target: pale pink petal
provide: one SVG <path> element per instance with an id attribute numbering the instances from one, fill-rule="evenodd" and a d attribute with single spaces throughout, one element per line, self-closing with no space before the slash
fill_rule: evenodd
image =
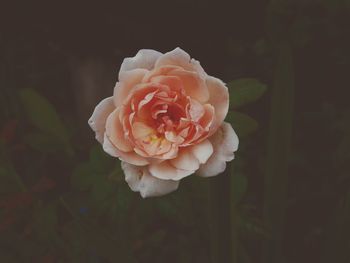
<path id="1" fill-rule="evenodd" d="M 191 58 L 187 52 L 178 47 L 173 50 L 164 54 L 160 57 L 159 58 L 155 64 L 156 68 L 164 66 L 171 66 L 169 65 L 179 66 L 187 70 L 194 71 L 198 72 L 199 73 L 204 76 L 206 75 L 205 71 L 203 69 L 200 64 L 197 60 Z"/>
<path id="2" fill-rule="evenodd" d="M 175 69 L 168 73 L 170 77 L 171 76 L 175 76 L 181 79 L 186 95 L 190 96 L 190 97 L 199 101 L 200 102 L 204 102 L 208 101 L 209 97 L 209 92 L 205 82 L 205 79 L 201 77 L 198 73 L 184 70 L 180 69 Z"/>
<path id="3" fill-rule="evenodd" d="M 227 114 L 229 106 L 229 95 L 228 90 L 224 83 L 220 80 L 216 78 L 209 76 L 208 76 L 206 80 L 206 83 L 209 91 L 210 97 L 207 103 L 209 103 L 213 105 L 215 109 L 215 125 L 221 125 Z"/>
<path id="4" fill-rule="evenodd" d="M 120 150 L 126 152 L 132 151 L 133 148 L 125 136 L 124 130 L 119 117 L 120 110 L 121 109 L 117 108 L 108 116 L 106 123 L 106 132 L 107 136 L 116 147 Z"/>
<path id="5" fill-rule="evenodd" d="M 160 179 L 169 180 L 179 180 L 194 173 L 194 171 L 184 170 L 178 169 L 173 166 L 168 162 L 170 161 L 164 161 L 160 163 L 153 163 L 149 165 L 149 170 L 152 176 L 156 177 Z"/>
<path id="6" fill-rule="evenodd" d="M 151 81 L 155 83 L 159 83 L 167 86 L 171 88 L 171 90 L 174 90 L 179 91 L 183 88 L 183 84 L 180 78 L 176 76 L 172 76 L 160 75 L 161 76 L 156 76 L 151 78 Z"/>
<path id="7" fill-rule="evenodd" d="M 136 139 L 142 139 L 156 133 L 154 129 L 148 126 L 144 123 L 140 122 L 136 122 L 132 125 L 132 129 L 133 137 Z"/>
<path id="8" fill-rule="evenodd" d="M 104 132 L 105 132 L 106 121 L 108 117 L 115 108 L 112 97 L 108 97 L 100 102 L 95 108 L 93 113 L 88 122 L 93 131 L 96 133 L 96 139 L 101 143 L 103 143 Z"/>
<path id="9" fill-rule="evenodd" d="M 207 139 L 202 142 L 191 147 L 190 148 L 191 153 L 196 157 L 200 164 L 203 164 L 207 162 L 210 157 L 213 153 L 213 147 L 211 143 L 208 139 Z"/>
<path id="10" fill-rule="evenodd" d="M 204 112 L 204 113 L 202 117 L 199 122 L 202 127 L 203 127 L 205 131 L 209 131 L 209 136 L 214 133 L 219 126 L 219 124 L 215 125 L 217 123 L 213 122 L 215 121 L 215 108 L 210 104 L 205 104 L 204 106 L 203 104 Z"/>
<path id="11" fill-rule="evenodd" d="M 190 103 L 188 108 L 188 112 L 189 116 L 192 121 L 196 122 L 204 115 L 205 111 L 202 105 L 197 101 L 193 99 L 190 99 Z"/>
<path id="12" fill-rule="evenodd" d="M 167 180 L 163 180 L 150 175 L 149 170 L 148 172 L 147 166 L 136 166 L 128 164 L 129 163 L 122 162 L 121 166 L 125 174 L 125 179 L 132 191 L 136 192 L 140 192 L 140 195 L 144 198 L 149 197 L 160 196 L 176 191 L 179 185 L 179 181 Z"/>
<path id="13" fill-rule="evenodd" d="M 141 156 L 140 156 L 134 152 L 125 152 L 121 151 L 117 148 L 113 144 L 108 138 L 106 134 L 105 134 L 104 138 L 103 147 L 104 151 L 110 155 L 114 157 L 118 157 L 121 160 L 129 163 L 135 165 L 145 165 L 149 164 L 148 160 L 147 160 Z"/>
<path id="14" fill-rule="evenodd" d="M 159 52 L 154 50 L 148 49 L 140 49 L 136 55 L 137 56 L 125 58 L 122 63 L 120 70 L 120 74 L 122 72 L 131 70 L 139 68 L 150 70 L 154 68 L 155 63 L 158 58 L 162 56 L 162 53 Z"/>
<path id="15" fill-rule="evenodd" d="M 193 172 L 199 168 L 199 161 L 191 152 L 191 151 L 185 148 L 179 152 L 179 153 L 177 157 L 171 160 L 170 159 L 171 166 L 172 164 L 175 168 L 184 170 L 193 171 Z"/>
<path id="16" fill-rule="evenodd" d="M 197 174 L 201 176 L 206 177 L 214 176 L 224 171 L 226 167 L 226 162 L 231 161 L 234 157 L 234 153 L 238 148 L 239 141 L 237 136 L 232 127 L 229 123 L 224 122 L 214 135 L 209 138 L 210 142 L 214 147 L 214 152 L 205 164 L 202 164 L 197 172 Z"/>
<path id="17" fill-rule="evenodd" d="M 143 78 L 148 71 L 144 69 L 132 69 L 134 70 L 120 72 L 119 75 L 119 82 L 117 82 L 115 87 L 113 96 L 115 104 L 117 107 L 125 103 L 126 99 L 130 93 L 130 92 L 136 85 L 141 83 Z"/>

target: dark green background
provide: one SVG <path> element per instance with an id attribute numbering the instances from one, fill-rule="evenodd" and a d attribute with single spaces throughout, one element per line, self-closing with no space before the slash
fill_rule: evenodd
<path id="1" fill-rule="evenodd" d="M 137 1 L 106 3 L 36 4 L 1 4 L 0 27 L 0 262 L 176 262 L 251 263 L 350 262 L 350 159 L 349 56 L 349 0 L 251 0 L 226 2 L 194 1 Z M 179 190 L 165 197 L 142 199 L 130 190 L 124 181 L 119 162 L 103 153 L 87 123 L 95 105 L 103 98 L 111 95 L 121 61 L 128 56 L 134 56 L 139 49 L 150 48 L 165 52 L 181 47 L 200 62 L 208 74 L 221 78 L 227 83 L 231 93 L 231 109 L 227 118 L 239 135 L 240 147 L 235 159 L 221 175 L 209 179 L 191 176 L 182 181 Z"/>

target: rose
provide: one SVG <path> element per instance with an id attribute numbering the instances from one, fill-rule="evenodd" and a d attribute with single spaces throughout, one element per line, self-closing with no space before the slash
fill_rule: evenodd
<path id="1" fill-rule="evenodd" d="M 126 181 L 132 190 L 140 192 L 142 197 L 159 196 L 169 193 L 177 189 L 181 179 L 194 173 L 204 177 L 214 176 L 224 171 L 226 167 L 226 163 L 234 158 L 234 153 L 238 147 L 238 138 L 230 124 L 223 122 L 229 108 L 229 98 L 228 89 L 222 81 L 206 74 L 198 61 L 191 59 L 189 55 L 180 48 L 164 54 L 153 50 L 140 50 L 135 57 L 124 59 L 119 72 L 119 81 L 115 86 L 113 96 L 102 100 L 96 107 L 89 121 L 90 126 L 96 132 L 96 138 L 103 146 L 104 151 L 111 155 L 120 158 Z"/>

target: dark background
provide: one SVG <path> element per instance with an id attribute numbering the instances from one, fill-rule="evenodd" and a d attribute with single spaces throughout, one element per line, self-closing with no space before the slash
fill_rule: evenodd
<path id="1" fill-rule="evenodd" d="M 1 3 L 0 37 L 0 262 L 230 262 L 239 263 L 350 262 L 350 116 L 348 84 L 349 62 L 349 1 L 335 0 L 264 1 L 263 0 L 225 2 L 195 1 L 131 1 L 120 3 L 72 3 L 68 5 L 21 3 Z M 206 72 L 227 82 L 241 78 L 253 78 L 267 85 L 267 92 L 254 103 L 241 107 L 238 111 L 253 118 L 240 123 L 230 122 L 234 128 L 240 129 L 240 148 L 235 159 L 223 175 L 209 179 L 191 177 L 184 179 L 178 191 L 164 197 L 144 200 L 130 191 L 124 180 L 118 162 L 103 153 L 87 123 L 95 105 L 103 98 L 111 95 L 121 62 L 126 57 L 134 56 L 139 49 L 150 48 L 165 53 L 179 46 L 200 61 Z"/>

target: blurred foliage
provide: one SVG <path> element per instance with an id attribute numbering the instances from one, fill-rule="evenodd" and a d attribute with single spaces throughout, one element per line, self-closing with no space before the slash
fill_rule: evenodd
<path id="1" fill-rule="evenodd" d="M 70 84 L 71 60 L 88 59 L 93 49 L 106 61 L 113 60 L 113 64 L 142 47 L 153 47 L 164 51 L 181 44 L 177 34 L 159 44 L 157 36 L 145 28 L 150 25 L 155 32 L 160 18 L 147 17 L 143 22 L 115 15 L 115 9 L 106 10 L 96 26 L 95 13 L 81 13 L 81 27 L 75 25 L 69 15 L 56 24 L 46 16 L 44 25 L 33 21 L 33 29 L 16 34 L 0 32 L 0 59 L 0 233 L 0 262 L 181 262 L 262 263 L 263 251 L 278 236 L 279 263 L 314 262 L 349 262 L 350 114 L 348 98 L 341 93 L 349 88 L 345 83 L 349 64 L 348 17 L 349 5 L 348 0 L 284 1 L 275 0 L 265 14 L 266 3 L 262 1 L 240 8 L 227 8 L 225 15 L 218 11 L 215 19 L 207 19 L 213 12 L 205 2 L 200 13 L 197 4 L 187 10 L 197 11 L 201 25 L 193 24 L 193 14 L 188 14 L 192 22 L 183 27 L 190 33 L 180 37 L 188 38 L 189 53 L 200 60 L 208 71 L 226 80 L 230 95 L 230 108 L 226 119 L 240 136 L 240 146 L 235 159 L 221 176 L 206 179 L 193 176 L 184 179 L 176 192 L 160 198 L 141 199 L 138 193 L 133 193 L 125 183 L 119 160 L 108 156 L 95 141 L 85 119 L 80 119 L 75 104 L 81 100 L 82 91 Z M 270 170 L 282 164 L 268 156 L 267 148 L 287 143 L 280 133 L 271 136 L 269 125 L 285 131 L 291 124 L 291 148 L 287 160 L 280 151 L 275 153 L 276 159 L 283 161 L 286 168 L 265 188 L 266 163 L 269 158 Z M 288 73 L 286 59 L 276 59 L 281 38 L 290 45 L 294 76 L 279 82 L 286 92 L 277 100 L 273 98 L 273 90 L 276 86 L 276 71 Z M 273 196 L 270 201 L 282 205 L 281 210 L 273 209 L 273 213 L 285 212 L 282 225 L 273 232 L 263 219 L 266 195 Z M 285 113 L 274 110 L 277 118 L 269 118 L 271 104 L 273 100 L 283 106 L 288 102 L 291 82 L 295 85 L 294 119 L 284 119 Z M 109 38 L 120 23 L 118 19 L 127 20 L 131 23 L 125 35 Z M 166 11 L 167 26 L 178 28 L 177 20 L 167 19 L 170 14 Z M 208 29 L 214 36 L 208 41 Z M 219 33 L 226 36 L 217 41 Z M 280 178 L 289 183 L 282 186 Z M 211 23 L 224 23 L 216 27 Z"/>

